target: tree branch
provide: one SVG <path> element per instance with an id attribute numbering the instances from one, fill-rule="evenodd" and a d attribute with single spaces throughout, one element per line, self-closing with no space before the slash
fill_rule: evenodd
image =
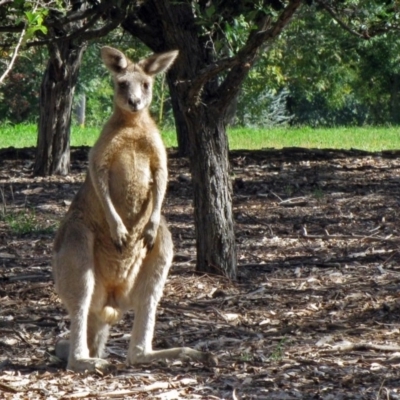
<path id="1" fill-rule="evenodd" d="M 124 19 L 124 17 L 119 17 L 121 18 L 117 18 L 110 23 L 98 29 L 93 30 L 85 32 L 81 36 L 83 40 L 90 40 L 96 38 L 102 37 L 106 35 L 111 31 L 118 27 L 120 24 Z M 74 34 L 73 38 L 79 36 L 79 34 Z"/>
<path id="2" fill-rule="evenodd" d="M 54 18 L 54 23 L 49 17 L 50 22 L 45 23 L 49 26 L 60 25 L 64 25 L 69 23 L 78 21 L 83 19 L 87 19 L 95 15 L 99 14 L 99 6 L 95 6 L 93 7 L 88 9 L 71 12 L 71 13 L 62 18 L 56 17 L 58 18 Z"/>
<path id="3" fill-rule="evenodd" d="M 139 39 L 146 45 L 150 48 L 155 52 L 160 52 L 163 47 L 165 47 L 165 44 L 160 33 L 157 33 L 145 23 L 141 21 L 134 17 L 134 14 L 129 14 L 127 18 L 123 21 L 121 25 L 123 29 Z"/>
<path id="4" fill-rule="evenodd" d="M 68 35 L 62 36 L 55 38 L 51 38 L 43 40 L 38 40 L 28 43 L 26 47 L 32 47 L 36 46 L 47 45 L 51 43 L 60 42 L 66 40 L 72 40 L 78 37 L 83 41 L 89 40 L 107 35 L 111 31 L 117 27 L 121 22 L 121 20 L 113 20 L 112 22 L 98 29 L 87 31 L 85 33 L 85 29 L 87 29 L 87 26 L 80 28 Z"/>
<path id="5" fill-rule="evenodd" d="M 368 29 L 363 30 L 361 33 L 355 30 L 340 18 L 337 12 L 323 0 L 316 0 L 317 3 L 321 5 L 336 22 L 345 30 L 351 34 L 359 38 L 367 40 L 375 36 L 382 34 L 387 33 L 394 30 L 400 30 L 400 25 L 380 26 L 379 24 L 373 25 Z"/>
<path id="6" fill-rule="evenodd" d="M 139 2 L 122 24 L 123 29 L 124 29 L 134 36 L 138 38 L 145 44 L 155 52 L 159 52 L 167 50 L 166 43 L 168 41 L 165 37 L 166 34 L 163 30 L 163 24 L 161 19 L 161 15 L 163 19 L 168 15 L 170 15 L 169 11 L 170 5 L 166 2 L 159 0 L 155 0 L 151 1 L 147 1 Z M 174 4 L 174 7 L 183 7 L 183 5 Z M 170 20 L 173 27 L 176 21 Z M 173 32 L 179 34 L 179 29 Z M 190 21 L 186 21 L 187 24 Z"/>
<path id="7" fill-rule="evenodd" d="M 8 74 L 11 70 L 17 57 L 18 53 L 18 51 L 23 41 L 26 31 L 27 30 L 23 29 L 20 36 L 17 44 L 14 50 L 13 54 L 9 63 L 5 71 L 0 78 L 0 85 L 1 85 Z"/>
<path id="8" fill-rule="evenodd" d="M 21 23 L 17 25 L 14 25 L 0 26 L 0 32 L 4 32 L 4 33 L 8 32 L 13 33 L 20 32 L 25 29 L 25 24 L 23 23 Z"/>
<path id="9" fill-rule="evenodd" d="M 67 35 L 54 38 L 54 37 L 48 39 L 30 42 L 28 45 L 29 47 L 41 45 L 46 45 L 50 43 L 63 41 L 66 40 L 72 40 L 79 37 L 80 40 L 84 41 L 89 40 L 107 35 L 111 31 L 117 27 L 126 17 L 126 11 L 129 4 L 131 0 L 124 0 L 122 7 L 117 9 L 117 15 L 114 15 L 111 22 L 97 29 L 89 30 L 90 27 L 94 26 L 104 12 L 104 9 L 97 8 L 96 14 L 93 14 L 91 19 L 83 26 L 70 33 Z M 77 22 L 80 19 L 76 19 Z"/>
<path id="10" fill-rule="evenodd" d="M 197 103 L 200 99 L 200 96 L 202 89 L 206 82 L 210 80 L 217 75 L 222 72 L 233 67 L 239 63 L 239 60 L 237 56 L 234 57 L 226 58 L 218 61 L 208 66 L 200 71 L 198 77 L 194 80 L 192 82 L 191 88 L 189 94 L 189 98 L 197 98 Z"/>
<path id="11" fill-rule="evenodd" d="M 86 8 L 82 9 L 68 11 L 64 17 L 58 10 L 55 10 L 55 13 L 51 16 L 47 18 L 46 25 L 49 26 L 62 26 L 77 21 L 90 19 L 94 16 L 98 16 L 104 15 L 112 9 L 116 7 L 114 3 L 106 0 L 101 0 L 90 8 Z"/>
<path id="12" fill-rule="evenodd" d="M 369 37 L 359 33 L 354 30 L 341 19 L 339 17 L 335 11 L 323 0 L 316 0 L 318 4 L 320 4 L 328 13 L 343 29 L 347 31 L 353 35 L 363 39 L 368 39 Z"/>
<path id="13" fill-rule="evenodd" d="M 247 41 L 243 48 L 238 53 L 235 57 L 237 61 L 224 80 L 219 87 L 214 97 L 216 107 L 222 111 L 230 104 L 230 100 L 236 96 L 242 83 L 256 59 L 259 50 L 262 46 L 278 37 L 282 31 L 289 22 L 299 7 L 301 6 L 302 0 L 291 0 L 279 16 L 275 23 L 271 27 L 271 20 L 269 16 L 265 16 L 259 25 L 259 29 L 250 33 Z"/>

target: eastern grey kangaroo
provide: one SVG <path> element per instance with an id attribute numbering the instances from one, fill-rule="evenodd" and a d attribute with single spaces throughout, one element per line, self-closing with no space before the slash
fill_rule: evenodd
<path id="1" fill-rule="evenodd" d="M 184 347 L 153 351 L 152 344 L 157 306 L 162 294 L 167 275 L 173 258 L 173 243 L 165 220 L 161 215 L 161 208 L 167 185 L 167 160 L 166 151 L 158 130 L 148 110 L 152 97 L 153 76 L 168 69 L 178 55 L 178 51 L 174 51 L 153 55 L 136 63 L 132 62 L 119 50 L 104 46 L 101 50 L 102 60 L 114 78 L 114 110 L 89 155 L 89 167 L 85 181 L 76 195 L 59 229 L 54 242 L 53 269 L 56 289 L 71 318 L 70 339 L 58 341 L 55 352 L 59 357 L 68 358 L 68 369 L 75 371 L 109 370 L 110 364 L 101 358 L 108 335 L 110 325 L 116 322 L 126 310 L 134 309 L 135 317 L 127 357 L 127 364 L 145 363 L 155 360 L 188 359 L 214 364 L 216 360 L 211 354 Z"/>

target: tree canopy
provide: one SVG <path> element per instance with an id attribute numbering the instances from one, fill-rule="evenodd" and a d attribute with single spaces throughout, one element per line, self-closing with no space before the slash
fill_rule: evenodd
<path id="1" fill-rule="evenodd" d="M 291 124 L 326 125 L 398 123 L 397 100 L 398 49 L 399 11 L 394 2 L 314 1 L 304 5 L 295 16 L 293 22 L 274 43 L 269 50 L 260 52 L 257 62 L 240 90 L 238 105 L 230 108 L 229 123 L 265 127 L 282 122 Z M 38 89 L 44 69 L 45 52 L 37 45 L 43 41 L 48 29 L 44 22 L 49 12 L 57 12 L 72 19 L 72 2 L 62 4 L 55 1 L 9 1 L 0 3 L 0 30 L 2 53 L 0 60 L 0 76 L 4 75 L 3 84 L 0 88 L 1 114 L 7 121 L 16 122 L 37 120 Z M 210 3 L 194 2 L 197 19 L 196 23 L 213 38 L 212 45 L 220 56 L 233 56 L 244 43 L 252 24 L 255 11 L 247 11 L 254 2 L 226 2 L 217 1 Z M 101 74 L 85 74 L 85 67 L 79 76 L 78 93 L 87 92 L 87 123 L 93 124 L 104 119 L 103 114 L 109 107 L 110 89 L 100 81 Z M 94 37 L 83 59 L 85 65 L 92 64 L 86 70 L 93 71 L 98 53 L 99 32 L 106 32 L 105 28 L 116 13 L 115 7 L 123 3 L 114 2 L 108 9 L 99 2 L 87 2 L 88 11 L 84 15 L 93 16 L 94 25 L 86 25 L 88 38 Z M 147 50 L 137 42 L 132 42 L 125 34 L 124 41 L 126 46 L 121 43 L 121 35 L 112 30 L 105 38 L 103 43 L 112 43 L 125 49 L 131 46 L 143 53 Z M 16 57 L 16 64 L 6 72 L 12 56 L 19 53 L 21 57 Z M 14 51 L 24 27 L 27 27 L 18 51 Z M 138 6 L 141 2 L 130 2 L 131 7 Z M 173 121 L 169 116 L 165 122 L 173 125 Z M 255 2 L 256 8 L 262 6 L 261 2 Z M 30 89 L 21 92 L 22 85 Z M 36 65 L 35 69 L 30 68 L 32 62 Z M 80 34 L 79 39 L 85 38 Z"/>

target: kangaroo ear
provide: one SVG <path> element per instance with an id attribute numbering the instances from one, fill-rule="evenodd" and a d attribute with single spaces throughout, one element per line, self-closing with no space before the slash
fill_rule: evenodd
<path id="1" fill-rule="evenodd" d="M 168 69 L 172 64 L 178 55 L 179 51 L 175 50 L 159 54 L 155 54 L 143 60 L 139 61 L 138 65 L 149 75 L 155 75 L 164 71 Z"/>
<path id="2" fill-rule="evenodd" d="M 114 48 L 107 46 L 101 47 L 101 56 L 104 63 L 107 68 L 113 73 L 119 73 L 123 70 L 127 68 L 128 64 L 128 60 L 126 56 L 120 51 Z"/>

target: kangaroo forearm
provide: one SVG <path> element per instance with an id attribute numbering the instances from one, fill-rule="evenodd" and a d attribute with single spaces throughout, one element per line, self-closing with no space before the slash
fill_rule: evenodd
<path id="1" fill-rule="evenodd" d="M 106 219 L 109 225 L 117 222 L 119 216 L 111 200 L 108 184 L 108 174 L 95 167 L 91 162 L 89 166 L 90 175 L 93 186 L 98 199 L 104 211 Z"/>
<path id="2" fill-rule="evenodd" d="M 163 169 L 160 169 L 155 172 L 154 176 L 153 189 L 152 188 L 153 194 L 153 208 L 152 213 L 150 219 L 154 221 L 155 220 L 159 221 L 161 212 L 161 209 L 165 194 L 167 185 L 167 180 L 168 176 L 167 171 Z"/>

